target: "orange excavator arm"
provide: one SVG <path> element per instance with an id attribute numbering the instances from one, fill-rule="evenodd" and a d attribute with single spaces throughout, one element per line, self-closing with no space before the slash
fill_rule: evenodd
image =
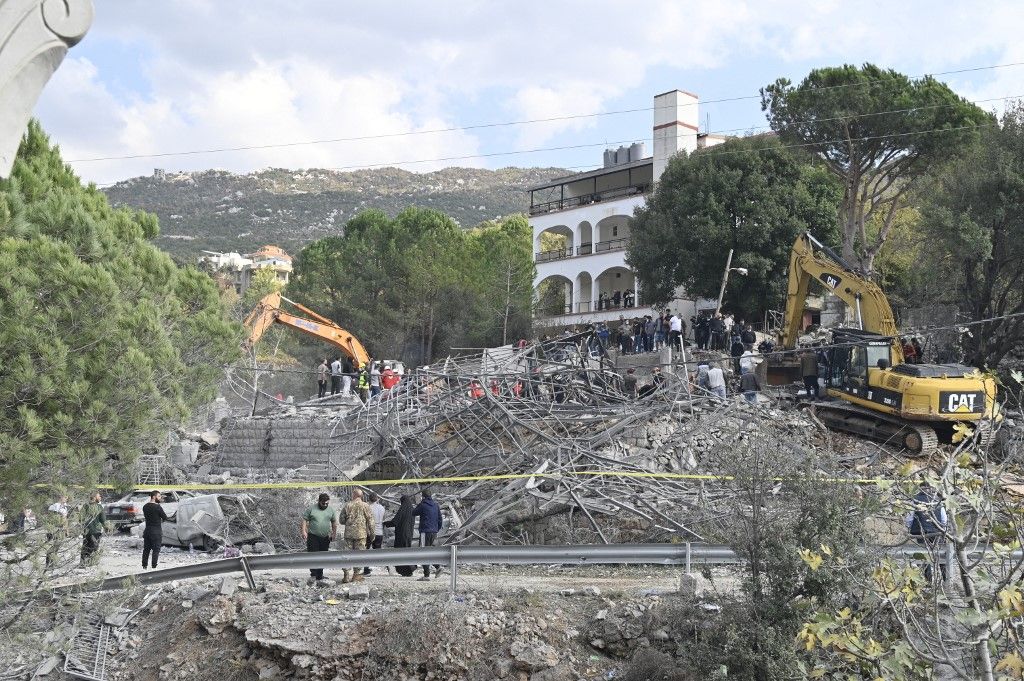
<path id="1" fill-rule="evenodd" d="M 369 355 L 362 343 L 353 335 L 332 321 L 301 305 L 290 300 L 275 292 L 265 296 L 245 319 L 244 324 L 249 333 L 246 343 L 247 348 L 252 348 L 272 325 L 276 323 L 294 329 L 321 340 L 339 349 L 352 359 L 357 367 L 370 361 Z M 312 319 L 288 313 L 281 308 L 283 300 Z"/>

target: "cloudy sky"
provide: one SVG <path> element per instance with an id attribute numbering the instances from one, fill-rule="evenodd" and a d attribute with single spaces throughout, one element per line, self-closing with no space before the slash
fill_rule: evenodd
<path id="1" fill-rule="evenodd" d="M 449 166 L 556 166 L 582 169 L 600 164 L 602 147 L 650 137 L 652 95 L 677 87 L 701 96 L 701 124 L 712 132 L 763 129 L 757 89 L 781 76 L 798 80 L 815 66 L 872 61 L 914 75 L 976 69 L 939 76 L 961 94 L 987 108 L 1000 108 L 1007 97 L 1024 95 L 1024 65 L 980 68 L 1024 62 L 1024 42 L 1019 39 L 1024 3 L 834 2 L 607 0 L 373 2 L 333 1 L 96 0 L 96 17 L 90 33 L 69 55 L 37 103 L 36 114 L 84 179 L 106 183 L 164 168 L 168 170 L 220 168 L 244 172 L 266 167 L 347 169 L 372 165 L 398 165 L 414 171 Z M 179 154 L 244 146 L 262 149 Z M 541 123 L 514 122 L 580 116 Z"/>

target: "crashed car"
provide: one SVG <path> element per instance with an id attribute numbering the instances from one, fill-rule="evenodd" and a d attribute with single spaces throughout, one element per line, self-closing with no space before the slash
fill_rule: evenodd
<path id="1" fill-rule="evenodd" d="M 250 495 L 209 494 L 183 499 L 177 506 L 173 515 L 168 513 L 169 519 L 163 522 L 162 533 L 162 545 L 210 551 L 226 544 L 236 546 L 262 541 L 264 535 L 253 526 L 250 511 L 254 501 Z"/>
<path id="2" fill-rule="evenodd" d="M 150 491 L 133 491 L 116 501 L 104 504 L 104 510 L 107 521 L 116 528 L 125 530 L 144 521 L 143 506 L 150 501 Z M 193 492 L 181 490 L 160 490 L 162 497 L 161 506 L 168 515 L 174 512 L 182 499 L 197 496 Z"/>

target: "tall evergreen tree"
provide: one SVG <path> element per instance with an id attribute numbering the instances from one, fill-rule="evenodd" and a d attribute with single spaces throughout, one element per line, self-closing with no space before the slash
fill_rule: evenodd
<path id="1" fill-rule="evenodd" d="M 155 215 L 112 207 L 94 186 L 83 187 L 35 121 L 24 138 L 10 178 L 0 182 L 0 358 L 0 495 L 9 511 L 72 485 L 91 486 L 104 474 L 127 474 L 137 456 L 194 406 L 213 397 L 224 364 L 236 355 L 240 333 L 227 319 L 213 280 L 192 268 L 178 269 L 169 257 L 147 241 L 159 232 Z"/>

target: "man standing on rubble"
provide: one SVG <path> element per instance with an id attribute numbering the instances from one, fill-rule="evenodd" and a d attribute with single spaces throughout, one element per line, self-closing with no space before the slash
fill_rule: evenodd
<path id="1" fill-rule="evenodd" d="M 711 394 L 724 401 L 727 396 L 724 373 L 721 367 L 716 363 L 709 368 L 708 375 L 708 383 Z"/>
<path id="2" fill-rule="evenodd" d="M 334 510 L 330 508 L 330 496 L 326 493 L 321 493 L 318 498 L 317 504 L 306 509 L 304 513 L 300 528 L 300 533 L 307 546 L 307 552 L 315 552 L 328 551 L 336 535 L 338 522 Z M 326 586 L 327 582 L 324 578 L 324 572 L 322 568 L 310 569 L 310 577 L 307 581 L 307 585 L 311 586 L 315 583 L 319 586 Z"/>
<path id="3" fill-rule="evenodd" d="M 800 366 L 806 393 L 808 399 L 817 400 L 819 396 L 818 383 L 818 362 L 817 355 L 813 349 L 806 349 L 800 356 Z"/>
<path id="4" fill-rule="evenodd" d="M 432 499 L 432 493 L 425 489 L 422 493 L 422 500 L 414 509 L 414 516 L 419 518 L 420 546 L 434 546 L 436 536 L 441 530 L 443 522 L 440 506 Z M 417 581 L 427 581 L 430 577 L 430 565 L 425 564 L 422 566 L 424 575 Z M 434 565 L 435 570 L 434 577 L 436 578 L 440 573 L 442 568 L 438 565 Z"/>
<path id="5" fill-rule="evenodd" d="M 342 367 L 342 393 L 345 397 L 351 394 L 352 376 L 354 369 L 352 359 L 346 355 Z"/>
<path id="6" fill-rule="evenodd" d="M 327 389 L 328 376 L 332 375 L 329 367 L 327 358 L 324 358 L 321 362 L 317 369 L 318 399 L 322 398 L 326 395 Z M 333 387 L 332 385 L 332 394 L 334 394 Z"/>
<path id="7" fill-rule="evenodd" d="M 363 492 L 356 488 L 352 493 L 352 498 L 343 508 L 339 516 L 339 520 L 344 526 L 344 549 L 355 551 L 366 549 L 368 538 L 375 536 L 375 520 L 369 505 L 363 499 Z M 345 568 L 342 583 L 363 581 L 362 571 L 359 567 Z"/>
<path id="8" fill-rule="evenodd" d="M 709 323 L 712 341 L 711 349 L 719 351 L 724 350 L 726 341 L 725 324 L 721 314 L 717 312 Z"/>
<path id="9" fill-rule="evenodd" d="M 682 329 L 683 327 L 681 318 L 678 315 L 678 313 L 672 313 L 669 319 L 669 344 L 672 350 L 673 351 L 677 352 L 681 350 L 682 337 Z"/>
<path id="10" fill-rule="evenodd" d="M 385 510 L 379 499 L 378 495 L 374 492 L 369 492 L 368 496 L 369 502 L 369 506 L 374 522 L 374 530 L 371 536 L 367 536 L 366 548 L 371 549 L 378 550 L 382 548 L 384 536 L 384 527 L 383 522 Z M 367 566 L 363 571 L 363 575 L 370 575 L 371 569 Z"/>
<path id="11" fill-rule="evenodd" d="M 340 358 L 336 357 L 330 366 L 331 374 L 331 396 L 338 394 L 341 390 L 341 384 L 343 368 Z"/>

